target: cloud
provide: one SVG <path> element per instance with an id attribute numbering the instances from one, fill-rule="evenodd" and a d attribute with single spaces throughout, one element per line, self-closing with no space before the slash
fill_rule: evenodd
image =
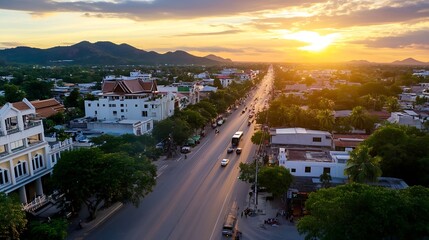
<path id="1" fill-rule="evenodd" d="M 429 30 L 420 30 L 422 31 L 409 32 L 396 36 L 382 37 L 368 40 L 358 41 L 352 43 L 364 44 L 368 47 L 375 48 L 420 48 L 418 49 L 424 48 L 429 49 Z"/>
<path id="2" fill-rule="evenodd" d="M 259 0 L 236 0 L 232 1 L 226 0 L 165 0 L 143 1 L 130 0 L 112 1 L 92 1 L 56 0 L 15 0 L 11 1 L 0 1 L 0 9 L 16 10 L 35 13 L 52 12 L 74 12 L 91 13 L 102 13 L 113 14 L 108 16 L 113 16 L 113 15 L 142 20 L 153 19 L 175 19 L 179 18 L 184 19 L 215 16 L 228 16 L 248 12 L 260 11 L 270 9 L 276 9 L 294 6 L 298 6 L 302 4 L 302 0 L 266 0 L 262 2 Z M 307 3 L 323 2 L 323 0 L 308 0 Z"/>
<path id="3" fill-rule="evenodd" d="M 276 17 L 254 18 L 250 24 L 254 27 L 261 30 L 280 29 L 303 28 L 309 30 L 313 30 L 331 28 L 347 28 L 355 26 L 367 26 L 380 25 L 392 23 L 399 23 L 425 21 L 429 20 L 429 1 L 415 1 L 411 2 L 401 1 L 395 1 L 385 2 L 383 6 L 375 1 L 364 2 L 354 1 L 339 1 L 329 1 L 325 3 L 316 4 L 306 9 L 313 14 L 309 16 L 299 16 L 286 18 Z"/>
<path id="4" fill-rule="evenodd" d="M 17 42 L 0 42 L 0 46 L 4 48 L 10 48 L 20 46 L 24 46 L 24 44 Z"/>
<path id="5" fill-rule="evenodd" d="M 180 37 L 197 36 L 203 36 L 220 35 L 233 34 L 243 32 L 240 30 L 224 30 L 226 31 L 213 32 L 209 32 L 191 33 L 186 33 L 182 34 L 174 35 L 174 37 Z"/>

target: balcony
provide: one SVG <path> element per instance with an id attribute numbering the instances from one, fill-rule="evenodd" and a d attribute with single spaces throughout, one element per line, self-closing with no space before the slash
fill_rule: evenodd
<path id="1" fill-rule="evenodd" d="M 30 121 L 24 124 L 24 129 L 27 129 L 32 128 L 38 126 L 39 126 L 41 125 L 41 121 Z"/>
<path id="2" fill-rule="evenodd" d="M 8 129 L 7 131 L 8 136 L 9 135 L 19 132 L 19 128 L 12 128 L 14 129 Z"/>

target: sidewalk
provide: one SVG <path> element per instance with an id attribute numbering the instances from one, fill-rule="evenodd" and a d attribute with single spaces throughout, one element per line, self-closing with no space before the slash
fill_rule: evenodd
<path id="1" fill-rule="evenodd" d="M 85 206 L 83 207 L 79 213 L 78 217 L 74 218 L 69 226 L 67 239 L 72 240 L 80 240 L 84 238 L 91 231 L 98 226 L 117 211 L 124 205 L 119 202 L 114 204 L 108 208 L 97 211 L 97 218 L 89 222 L 85 222 L 85 220 L 89 216 Z M 82 220 L 81 224 L 82 228 L 79 227 L 80 220 Z"/>
<path id="2" fill-rule="evenodd" d="M 258 194 L 258 202 L 256 214 L 246 217 L 245 215 L 241 216 L 241 211 L 239 214 L 238 228 L 242 233 L 242 239 L 263 240 L 277 239 L 294 240 L 303 240 L 306 238 L 299 234 L 296 228 L 296 222 L 292 223 L 286 219 L 286 217 L 279 214 L 284 208 L 284 203 L 282 203 L 280 199 L 266 200 L 271 198 L 269 193 L 262 192 Z M 246 200 L 245 206 L 241 206 L 243 210 L 247 207 L 250 209 L 255 209 L 254 197 L 250 197 L 250 203 L 248 197 Z M 279 220 L 279 225 L 275 225 L 263 224 L 269 218 L 275 218 Z"/>

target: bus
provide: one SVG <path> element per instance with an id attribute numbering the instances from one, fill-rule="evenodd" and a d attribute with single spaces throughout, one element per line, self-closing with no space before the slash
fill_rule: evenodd
<path id="1" fill-rule="evenodd" d="M 232 143 L 231 141 L 233 147 L 238 146 L 241 139 L 243 135 L 243 131 L 238 131 L 233 135 L 232 139 Z"/>

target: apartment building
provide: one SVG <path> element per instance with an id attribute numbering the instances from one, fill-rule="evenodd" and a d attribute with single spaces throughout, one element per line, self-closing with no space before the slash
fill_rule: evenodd
<path id="1" fill-rule="evenodd" d="M 61 152 L 72 148 L 72 139 L 66 139 L 65 141 L 48 143 L 45 138 L 42 122 L 36 115 L 36 108 L 26 98 L 20 102 L 12 103 L 7 103 L 0 108 L 0 192 L 11 193 L 18 193 L 21 201 L 24 205 L 24 209 L 31 211 L 48 199 L 44 190 L 45 183 L 52 172 L 55 165 L 61 156 Z"/>

